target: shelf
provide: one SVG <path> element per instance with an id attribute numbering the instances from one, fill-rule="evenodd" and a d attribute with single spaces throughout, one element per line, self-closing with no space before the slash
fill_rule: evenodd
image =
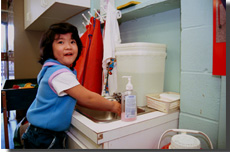
<path id="1" fill-rule="evenodd" d="M 149 1 L 127 8 L 123 10 L 121 10 L 122 16 L 119 20 L 120 23 L 123 22 L 139 18 L 155 14 L 171 10 L 178 8 L 180 8 L 180 0 L 149 0 Z"/>

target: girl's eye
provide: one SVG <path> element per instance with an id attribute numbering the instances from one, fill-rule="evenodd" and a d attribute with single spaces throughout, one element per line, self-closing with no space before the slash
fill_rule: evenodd
<path id="1" fill-rule="evenodd" d="M 72 44 L 76 43 L 76 41 L 71 41 L 71 45 Z"/>
<path id="2" fill-rule="evenodd" d="M 58 44 L 63 44 L 65 42 L 61 41 L 58 41 Z"/>

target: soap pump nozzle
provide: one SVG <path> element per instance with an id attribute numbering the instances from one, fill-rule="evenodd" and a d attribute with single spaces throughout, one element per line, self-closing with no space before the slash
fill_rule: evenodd
<path id="1" fill-rule="evenodd" d="M 131 76 L 124 76 L 121 78 L 128 78 L 128 82 L 126 86 L 126 90 L 128 91 L 132 91 L 133 90 L 133 86 L 131 82 Z"/>

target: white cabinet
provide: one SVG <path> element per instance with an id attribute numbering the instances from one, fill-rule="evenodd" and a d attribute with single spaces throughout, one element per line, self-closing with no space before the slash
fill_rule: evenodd
<path id="1" fill-rule="evenodd" d="M 120 120 L 108 123 L 96 123 L 92 121 L 86 117 L 77 112 L 74 112 L 72 119 L 71 127 L 67 133 L 68 137 L 68 143 L 69 149 L 126 149 L 156 149 L 159 140 L 164 131 L 168 129 L 178 128 L 178 123 L 179 111 L 172 113 L 168 114 L 157 111 L 149 113 L 138 116 L 136 121 L 130 122 L 124 122 Z M 161 143 L 164 145 L 170 141 L 166 140 Z"/>
<path id="2" fill-rule="evenodd" d="M 81 12 L 89 8 L 90 8 L 90 0 L 24 0 L 24 25 L 26 30 L 30 30 L 43 31 L 48 29 L 48 28 L 51 24 L 64 21 Z"/>

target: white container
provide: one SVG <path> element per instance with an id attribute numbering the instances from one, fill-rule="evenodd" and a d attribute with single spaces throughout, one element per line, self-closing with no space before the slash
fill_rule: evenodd
<path id="1" fill-rule="evenodd" d="M 171 140 L 171 145 L 170 143 L 169 149 L 200 149 L 201 147 L 200 140 L 197 138 L 190 135 L 184 134 L 176 134 L 178 135 L 174 135 Z"/>
<path id="2" fill-rule="evenodd" d="M 158 143 L 158 149 L 162 148 L 161 147 L 161 143 L 163 138 L 167 133 L 172 132 L 180 132 L 180 134 L 173 135 L 171 139 L 171 141 L 169 145 L 169 149 L 198 149 L 202 148 L 200 140 L 197 137 L 200 137 L 196 135 L 197 136 L 195 138 L 195 135 L 196 134 L 200 134 L 201 135 L 207 138 L 206 142 L 208 139 L 209 148 L 212 149 L 213 149 L 213 146 L 211 141 L 209 137 L 203 132 L 195 130 L 181 129 L 169 129 L 165 131 L 164 132 L 161 136 Z M 189 135 L 188 136 L 188 132 L 190 134 L 194 134 L 194 135 L 193 136 Z"/>
<path id="3" fill-rule="evenodd" d="M 116 46 L 116 50 L 115 54 L 117 61 L 117 77 L 118 87 L 117 91 L 122 92 L 126 85 L 126 81 L 121 77 L 127 75 L 132 76 L 132 83 L 137 93 L 137 106 L 146 106 L 146 94 L 154 93 L 163 92 L 164 80 L 165 65 L 166 51 L 166 45 L 164 44 L 151 43 L 141 42 L 134 43 L 130 43 L 120 44 Z"/>
<path id="4" fill-rule="evenodd" d="M 153 108 L 159 110 L 159 111 L 167 113 L 175 111 L 179 109 L 180 103 L 180 95 L 179 93 L 171 92 L 163 92 L 165 93 L 148 94 L 146 96 L 147 103 L 147 107 Z"/>

